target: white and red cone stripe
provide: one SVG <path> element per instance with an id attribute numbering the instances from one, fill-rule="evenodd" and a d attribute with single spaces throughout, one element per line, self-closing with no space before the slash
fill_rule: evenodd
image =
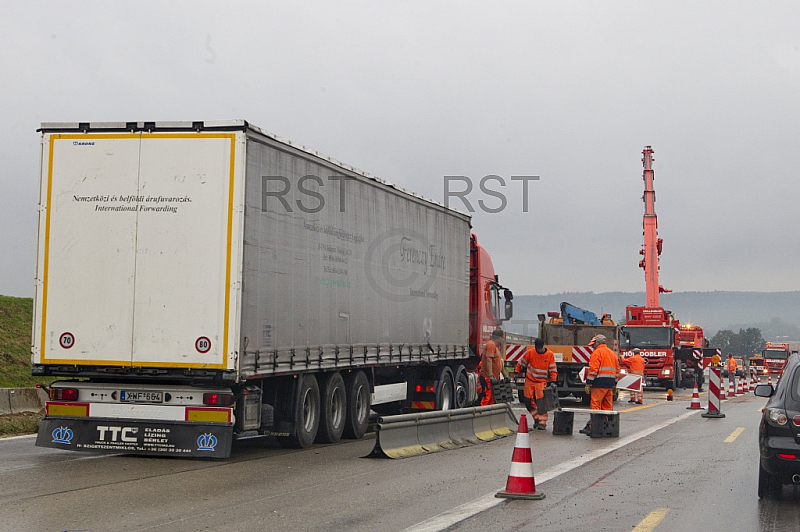
<path id="1" fill-rule="evenodd" d="M 700 402 L 698 388 L 696 382 L 693 391 L 691 405 L 686 409 L 702 409 Z"/>
<path id="2" fill-rule="evenodd" d="M 505 490 L 497 492 L 495 496 L 501 498 L 524 499 L 540 500 L 545 498 L 545 494 L 536 492 L 527 420 L 526 414 L 522 413 L 514 449 L 512 456 L 512 462 Z"/>
<path id="3" fill-rule="evenodd" d="M 720 400 L 724 400 L 727 398 L 726 395 L 725 382 L 720 377 L 718 380 L 718 389 L 719 393 L 718 396 Z M 709 373 L 710 379 L 712 373 L 715 368 L 711 368 Z M 720 374 L 721 376 L 721 368 L 716 368 Z M 711 391 L 709 388 L 709 394 Z"/>

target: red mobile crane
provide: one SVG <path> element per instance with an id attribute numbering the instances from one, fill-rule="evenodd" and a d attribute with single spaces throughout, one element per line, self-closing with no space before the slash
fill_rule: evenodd
<path id="1" fill-rule="evenodd" d="M 658 237 L 655 209 L 654 173 L 652 166 L 654 159 L 652 146 L 646 146 L 642 153 L 644 189 L 643 200 L 644 204 L 643 227 L 644 244 L 639 254 L 643 256 L 638 265 L 645 271 L 646 291 L 646 306 L 626 306 L 625 326 L 620 327 L 620 345 L 624 359 L 631 356 L 633 348 L 640 348 L 640 354 L 646 359 L 645 380 L 648 385 L 656 385 L 674 389 L 681 385 L 685 368 L 696 370 L 702 369 L 702 351 L 699 358 L 694 354 L 694 349 L 688 349 L 679 342 L 680 324 L 671 313 L 660 306 L 659 294 L 671 292 L 659 285 L 659 257 L 662 251 L 663 240 Z M 692 348 L 699 342 L 699 349 L 705 347 L 703 338 L 692 342 Z M 702 371 L 692 371 L 698 380 L 702 379 Z"/>

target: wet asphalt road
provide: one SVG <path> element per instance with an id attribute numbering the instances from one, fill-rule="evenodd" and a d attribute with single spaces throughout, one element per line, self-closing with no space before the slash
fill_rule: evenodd
<path id="1" fill-rule="evenodd" d="M 758 454 L 757 429 L 764 400 L 750 395 L 723 402 L 724 419 L 703 419 L 698 410 L 687 410 L 691 391 L 679 391 L 675 401 L 664 402 L 664 391 L 646 392 L 645 406 L 631 408 L 624 397 L 614 407 L 622 412 L 619 438 L 591 439 L 577 432 L 587 416 L 576 414 L 576 434 L 556 437 L 550 432 L 532 431 L 530 437 L 537 490 L 547 495 L 543 501 L 510 501 L 492 496 L 506 485 L 515 436 L 479 445 L 400 460 L 362 458 L 371 451 L 375 437 L 300 450 L 283 450 L 269 440 L 237 444 L 231 459 L 223 462 L 119 456 L 96 456 L 33 447 L 33 438 L 0 439 L 0 530 L 71 530 L 94 531 L 133 530 L 405 530 L 429 526 L 459 530 L 634 530 L 700 530 L 707 529 L 767 531 L 800 529 L 800 491 L 785 486 L 782 501 L 759 501 L 756 494 Z M 744 429 L 732 441 L 725 443 L 738 428 Z M 489 509 L 471 516 L 483 503 Z"/>

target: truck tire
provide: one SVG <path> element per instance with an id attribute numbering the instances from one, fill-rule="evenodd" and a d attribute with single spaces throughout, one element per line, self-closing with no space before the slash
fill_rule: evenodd
<path id="1" fill-rule="evenodd" d="M 345 383 L 345 387 L 347 399 L 345 423 L 343 433 L 343 437 L 351 439 L 359 439 L 363 437 L 367 429 L 369 420 L 371 397 L 371 392 L 368 380 L 364 372 L 360 370 L 350 374 Z"/>
<path id="2" fill-rule="evenodd" d="M 464 366 L 459 366 L 457 369 L 455 374 L 454 399 L 455 408 L 464 408 L 469 406 L 469 383 Z"/>
<path id="3" fill-rule="evenodd" d="M 311 446 L 317 435 L 321 410 L 319 386 L 316 377 L 312 374 L 305 374 L 300 379 L 298 396 L 293 408 L 294 431 L 293 435 L 278 438 L 280 445 L 284 447 L 297 448 L 307 448 Z"/>
<path id="4" fill-rule="evenodd" d="M 347 400 L 345 390 L 345 383 L 339 372 L 334 372 L 327 375 L 324 381 L 321 392 L 321 413 L 318 433 L 315 441 L 322 443 L 336 443 L 341 437 L 344 429 L 345 423 Z"/>
<path id="5" fill-rule="evenodd" d="M 444 367 L 437 370 L 435 400 L 435 410 L 449 410 L 454 408 L 454 396 L 453 375 L 449 367 Z"/>

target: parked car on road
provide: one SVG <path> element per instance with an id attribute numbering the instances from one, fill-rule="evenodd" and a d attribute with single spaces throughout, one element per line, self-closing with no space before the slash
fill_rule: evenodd
<path id="1" fill-rule="evenodd" d="M 770 398 L 763 411 L 759 429 L 759 446 L 760 456 L 759 463 L 758 498 L 781 498 L 783 484 L 800 485 L 800 357 L 796 354 L 789 357 L 782 376 L 775 389 L 771 384 L 758 384 L 755 389 L 755 396 Z"/>

